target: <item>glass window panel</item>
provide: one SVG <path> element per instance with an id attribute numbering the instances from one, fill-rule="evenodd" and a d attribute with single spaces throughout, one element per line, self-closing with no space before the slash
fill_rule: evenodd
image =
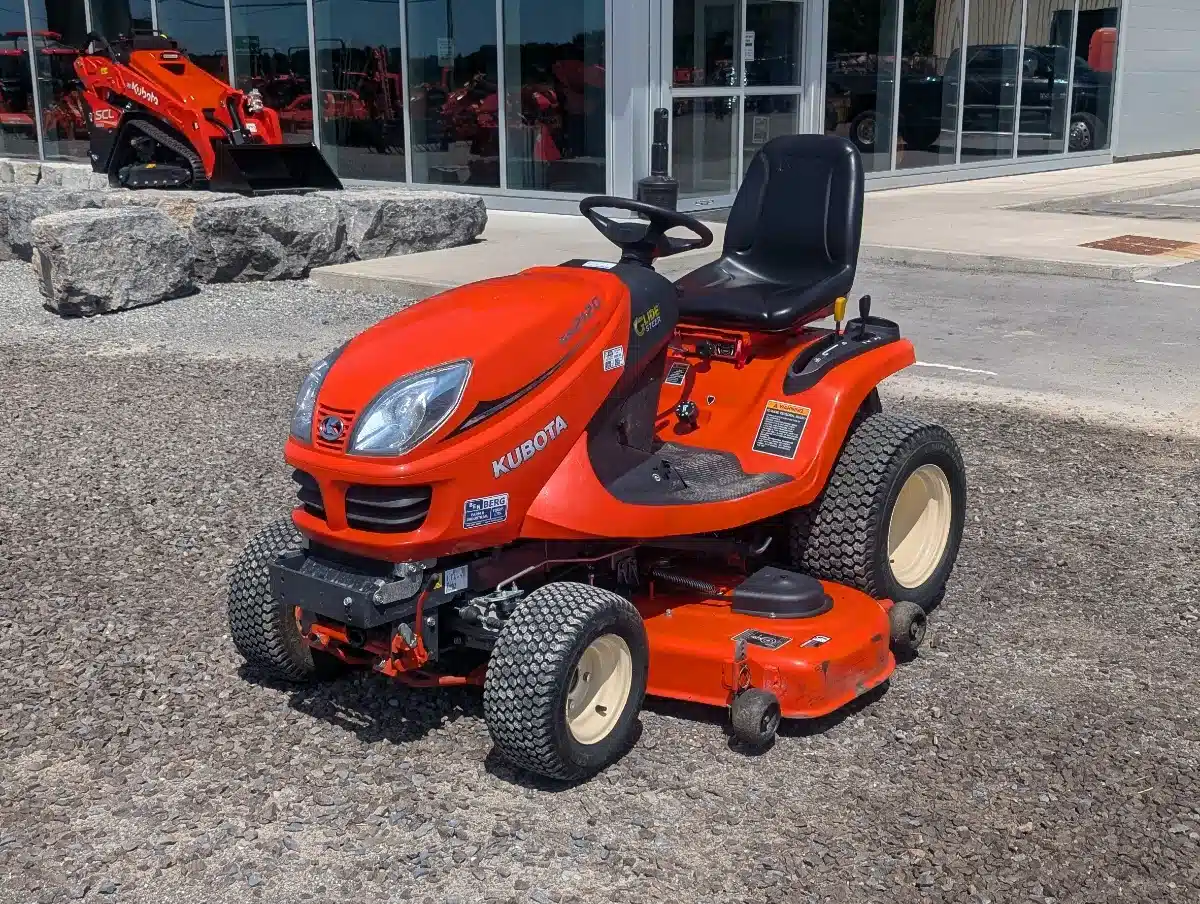
<path id="1" fill-rule="evenodd" d="M 906 0 L 903 25 L 899 108 L 898 167 L 902 169 L 954 163 L 962 31 L 962 0 Z"/>
<path id="2" fill-rule="evenodd" d="M 92 31 L 110 40 L 121 35 L 131 35 L 134 30 L 147 31 L 152 30 L 151 0 L 90 0 L 92 15 Z M 16 4 L 15 8 L 20 12 L 20 4 Z M 222 18 L 223 23 L 223 7 L 220 6 Z M 218 0 L 207 0 L 214 3 Z"/>
<path id="3" fill-rule="evenodd" d="M 30 0 L 30 8 L 43 130 L 44 151 L 48 158 L 63 157 L 88 158 L 88 128 L 81 84 L 75 75 L 73 64 L 83 46 L 87 31 L 82 4 L 76 0 Z"/>
<path id="4" fill-rule="evenodd" d="M 269 4 L 258 0 L 231 0 L 231 18 L 236 86 L 242 90 L 258 89 L 266 105 L 278 113 L 285 141 L 303 143 L 311 142 L 313 129 L 312 88 L 306 0 L 273 0 Z M 345 49 L 345 41 L 334 39 L 317 43 L 317 61 L 320 69 L 332 68 L 333 52 Z M 323 106 L 345 104 L 345 97 L 325 94 L 322 99 Z"/>
<path id="5" fill-rule="evenodd" d="M 1081 2 L 1076 25 L 1076 48 L 1068 147 L 1069 152 L 1095 151 L 1109 148 L 1113 94 L 1113 77 L 1116 67 L 1119 9 L 1117 0 L 1108 0 L 1101 8 L 1094 2 Z"/>
<path id="6" fill-rule="evenodd" d="M 832 0 L 829 10 L 828 38 L 826 68 L 826 93 L 825 132 L 849 138 L 859 148 L 866 171 L 884 171 L 890 167 L 891 138 L 894 118 L 893 114 L 898 0 Z"/>
<path id="7" fill-rule="evenodd" d="M 1013 148 L 1023 0 L 972 0 L 969 12 L 965 79 L 963 95 L 962 161 L 1012 157 Z"/>
<path id="8" fill-rule="evenodd" d="M 229 80 L 227 54 L 226 26 L 223 4 L 215 0 L 158 0 L 158 16 L 159 30 L 178 42 L 180 49 L 186 52 L 193 63 L 225 81 Z"/>
<path id="9" fill-rule="evenodd" d="M 320 51 L 318 77 L 323 155 L 343 178 L 394 181 L 406 180 L 403 120 L 403 62 L 400 44 L 401 13 L 399 3 L 380 3 L 375 0 L 340 0 L 315 4 L 315 31 Z"/>
<path id="10" fill-rule="evenodd" d="M 406 0 L 407 14 L 413 174 L 414 182 L 500 186 L 500 174 L 498 122 L 496 14 L 495 0 Z"/>
<path id="11" fill-rule="evenodd" d="M 673 175 L 680 185 L 680 198 L 727 195 L 735 193 L 737 165 L 736 156 L 737 99 L 733 97 L 689 98 L 674 99 L 671 146 Z"/>
<path id="12" fill-rule="evenodd" d="M 0 9 L 0 154 L 6 155 L 36 157 L 38 153 L 33 96 L 33 84 L 29 55 L 29 45 L 22 6 L 2 5 Z"/>
<path id="13" fill-rule="evenodd" d="M 674 0 L 673 15 L 673 85 L 678 86 L 713 86 L 730 87 L 739 85 L 739 38 L 740 0 Z"/>
<path id="14" fill-rule="evenodd" d="M 794 95 L 770 95 L 760 96 L 748 95 L 744 102 L 743 152 L 742 165 L 743 176 L 747 172 L 755 154 L 770 140 L 779 136 L 799 134 L 802 130 L 800 121 L 801 99 Z"/>
<path id="15" fill-rule="evenodd" d="M 1074 0 L 1037 0 L 1029 5 L 1026 24 L 1018 154 L 1022 156 L 1062 153 L 1065 148 L 1066 103 L 1069 73 L 1069 60 Z"/>
<path id="16" fill-rule="evenodd" d="M 605 92 L 605 0 L 505 0 L 504 8 L 508 181 L 509 188 L 596 193 L 605 191 L 606 123 Z"/>
<path id="17" fill-rule="evenodd" d="M 778 86 L 797 85 L 801 83 L 804 16 L 803 0 L 748 0 L 746 10 L 746 23 L 742 41 L 742 60 L 746 75 L 745 83 L 750 86 Z"/>

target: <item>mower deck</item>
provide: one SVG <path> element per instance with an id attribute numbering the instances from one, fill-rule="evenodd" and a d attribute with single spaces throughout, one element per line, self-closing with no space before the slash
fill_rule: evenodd
<path id="1" fill-rule="evenodd" d="M 821 614 L 802 618 L 765 618 L 736 614 L 727 600 L 709 599 L 695 593 L 656 593 L 653 598 L 635 601 L 644 621 L 651 650 L 647 694 L 716 706 L 728 706 L 735 694 L 753 686 L 776 694 L 783 718 L 815 718 L 834 712 L 887 679 L 896 667 L 890 648 L 887 606 L 856 590 L 823 581 L 824 591 L 833 599 L 833 607 Z"/>

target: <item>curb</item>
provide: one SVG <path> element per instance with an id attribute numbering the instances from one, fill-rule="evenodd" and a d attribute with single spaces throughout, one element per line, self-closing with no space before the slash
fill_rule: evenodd
<path id="1" fill-rule="evenodd" d="M 1105 264 L 1047 259 L 1033 259 L 1010 256 L 934 250 L 899 246 L 885 246 L 863 245 L 860 257 L 870 263 L 890 263 L 944 270 L 972 272 L 1045 275 L 1079 277 L 1117 281 L 1134 281 L 1146 278 L 1162 270 L 1169 269 L 1170 264 Z"/>

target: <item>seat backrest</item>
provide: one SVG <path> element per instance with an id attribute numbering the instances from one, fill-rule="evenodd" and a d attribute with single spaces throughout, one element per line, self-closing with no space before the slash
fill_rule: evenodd
<path id="1" fill-rule="evenodd" d="M 773 281 L 788 282 L 788 274 L 818 266 L 857 266 L 863 213 L 864 180 L 860 154 L 851 142 L 838 136 L 799 135 L 774 138 L 761 148 L 754 157 L 728 217 L 723 253 L 760 277 Z"/>

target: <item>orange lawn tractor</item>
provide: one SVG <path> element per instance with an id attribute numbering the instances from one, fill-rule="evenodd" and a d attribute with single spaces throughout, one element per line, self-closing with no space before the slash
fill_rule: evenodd
<path id="1" fill-rule="evenodd" d="M 483 685 L 483 715 L 499 753 L 528 770 L 568 780 L 591 775 L 622 755 L 636 740 L 638 712 L 646 694 L 728 708 L 735 737 L 757 748 L 771 743 L 781 718 L 814 719 L 842 708 L 890 678 L 897 660 L 915 655 L 955 563 L 965 517 L 966 487 L 962 457 L 951 434 L 936 424 L 882 410 L 877 384 L 916 361 L 914 349 L 895 322 L 871 315 L 869 297 L 844 321 L 859 251 L 865 185 L 859 152 L 844 138 L 803 135 L 775 138 L 756 154 L 731 211 L 721 257 L 672 282 L 653 268 L 661 258 L 712 244 L 710 228 L 683 213 L 617 197 L 587 197 L 580 210 L 620 251 L 620 261 L 576 260 L 450 290 L 382 320 L 316 364 L 301 385 L 285 453 L 299 491 L 292 516 L 269 525 L 246 547 L 231 574 L 228 613 L 233 641 L 245 660 L 277 680 L 312 681 L 358 666 L 416 687 Z M 643 221 L 613 218 L 604 209 L 642 215 Z"/>
<path id="2" fill-rule="evenodd" d="M 75 61 L 75 70 L 84 86 L 89 115 L 92 169 L 107 173 L 113 187 L 204 189 L 258 195 L 343 187 L 316 147 L 309 144 L 284 144 L 277 113 L 265 106 L 258 91 L 240 92 L 192 63 L 173 40 L 156 33 L 138 33 L 110 41 L 90 34 L 86 52 Z"/>

